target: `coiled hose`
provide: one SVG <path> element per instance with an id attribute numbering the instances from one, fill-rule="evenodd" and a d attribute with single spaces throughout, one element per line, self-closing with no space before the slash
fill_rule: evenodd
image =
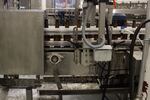
<path id="1" fill-rule="evenodd" d="M 88 41 L 85 34 L 86 24 L 87 23 L 88 16 L 87 16 L 88 14 L 87 13 L 91 13 L 89 11 L 86 13 L 86 12 L 87 11 L 86 8 L 83 8 L 83 15 L 82 15 L 82 37 L 83 37 L 83 40 L 86 45 L 89 46 L 90 48 L 92 48 L 92 49 L 101 48 L 102 46 L 104 46 L 105 43 L 105 36 L 103 35 L 103 37 L 101 38 L 101 43 L 100 44 L 94 45 Z M 103 34 L 104 34 L 104 33 Z"/>

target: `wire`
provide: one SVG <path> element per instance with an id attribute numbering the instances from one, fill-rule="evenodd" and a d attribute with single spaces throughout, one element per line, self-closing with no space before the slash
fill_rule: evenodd
<path id="1" fill-rule="evenodd" d="M 109 28 L 108 21 L 109 20 L 105 19 L 105 25 L 107 37 L 106 36 L 107 40 L 109 46 L 111 43 L 111 33 Z"/>
<path id="2" fill-rule="evenodd" d="M 133 65 L 133 56 L 134 48 L 136 40 L 137 37 L 142 27 L 144 27 L 144 25 L 150 22 L 150 20 L 145 20 L 147 21 L 142 22 L 137 28 L 134 33 L 130 47 L 129 63 L 129 72 L 130 86 L 130 100 L 133 100 L 134 98 L 134 92 L 135 88 L 134 84 L 135 80 L 134 82 L 135 67 Z"/>
<path id="3" fill-rule="evenodd" d="M 109 80 L 110 70 L 111 69 L 110 66 L 110 61 L 108 64 L 108 71 L 106 77 L 106 82 L 105 80 L 106 83 L 104 84 L 108 85 L 109 83 L 108 84 Z M 107 99 L 105 100 L 109 100 L 110 99 L 106 96 L 107 88 L 105 87 L 103 91 L 103 95 L 102 100 Z"/>
<path id="4" fill-rule="evenodd" d="M 106 87 L 102 87 L 104 84 L 107 85 L 108 85 L 110 73 L 111 68 L 110 67 L 110 62 L 106 63 L 108 62 L 101 62 L 101 65 L 99 62 L 98 64 L 102 69 L 100 76 L 100 77 L 104 78 L 103 77 L 105 78 L 105 80 L 101 79 L 100 81 L 101 81 L 101 88 L 103 91 L 102 95 L 102 99 L 100 100 L 109 100 L 109 99 L 106 95 L 107 88 Z M 104 77 L 103 75 L 105 70 L 106 72 L 105 68 L 106 66 L 108 68 L 107 71 L 106 75 Z M 102 83 L 102 81 L 103 81 L 103 82 Z"/>
<path id="5" fill-rule="evenodd" d="M 110 75 L 110 71 L 112 71 L 112 69 L 110 68 L 110 66 L 107 65 L 108 63 L 105 62 L 97 63 L 98 66 L 102 69 L 100 76 L 101 77 L 101 80 L 99 81 L 100 84 L 103 85 L 105 84 L 105 85 L 108 85 L 108 79 L 114 78 L 112 76 L 114 76 L 114 74 L 113 75 Z M 103 88 L 101 86 L 102 90 L 103 90 L 102 99 L 101 100 L 109 100 L 108 96 L 106 95 L 107 89 L 106 87 Z M 121 97 L 119 95 L 115 94 L 116 97 L 118 100 L 121 100 Z M 107 71 L 108 72 L 107 75 L 103 76 L 104 73 L 104 71 Z M 106 79 L 104 80 L 105 83 L 102 82 L 103 80 L 102 79 Z M 118 70 L 125 70 L 125 69 L 118 69 Z M 109 68 L 107 69 L 105 68 L 106 67 L 108 66 Z M 110 61 L 109 64 L 110 64 Z M 110 71 L 109 70 L 110 69 Z M 127 70 L 127 69 L 126 69 Z M 109 71 L 109 72 L 108 71 Z M 116 77 L 116 76 L 115 77 Z"/>

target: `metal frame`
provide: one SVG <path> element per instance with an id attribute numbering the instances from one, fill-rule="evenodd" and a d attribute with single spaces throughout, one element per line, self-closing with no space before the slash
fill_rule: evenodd
<path id="1" fill-rule="evenodd" d="M 90 90 L 86 89 L 88 90 L 39 90 L 39 94 L 42 95 L 83 95 L 96 94 L 100 94 L 104 91 L 100 89 L 88 89 Z M 116 89 L 110 88 L 112 89 L 107 89 L 107 93 L 115 93 L 113 92 L 118 93 L 128 93 L 129 89 L 125 88 L 117 88 L 119 89 L 115 88 Z"/>
<path id="2" fill-rule="evenodd" d="M 149 74 L 150 70 L 149 66 L 150 58 L 150 32 L 149 34 L 150 28 L 150 23 L 148 23 L 146 27 L 146 30 L 147 34 L 145 34 L 145 39 L 144 48 L 143 53 L 144 51 L 143 58 L 141 68 L 140 77 L 139 81 L 138 92 L 136 96 L 137 96 L 136 99 L 137 100 L 144 100 L 142 99 L 149 100 L 150 98 L 150 90 L 149 86 L 150 82 L 150 77 L 149 79 L 150 73 Z M 147 19 L 150 19 L 150 0 L 148 1 L 147 14 Z"/>

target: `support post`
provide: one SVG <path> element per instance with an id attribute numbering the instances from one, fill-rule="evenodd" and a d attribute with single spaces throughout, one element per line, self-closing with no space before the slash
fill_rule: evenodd
<path id="1" fill-rule="evenodd" d="M 0 87 L 1 88 L 0 91 L 0 99 L 3 100 L 7 100 L 8 93 L 9 89 L 5 87 Z"/>
<path id="2" fill-rule="evenodd" d="M 101 43 L 101 37 L 102 39 L 105 34 L 105 22 L 106 12 L 105 14 L 106 7 L 106 3 L 100 3 L 99 6 L 99 30 L 98 39 L 98 43 Z"/>
<path id="3" fill-rule="evenodd" d="M 4 0 L 0 0 L 0 10 L 3 9 L 3 3 L 4 5 L 3 1 Z"/>
<path id="4" fill-rule="evenodd" d="M 150 100 L 150 86 L 149 88 L 150 82 L 150 68 L 149 64 L 150 60 L 150 24 L 149 22 L 146 26 L 146 32 L 144 45 L 143 56 L 142 64 L 140 72 L 140 76 L 138 88 L 138 92 L 136 97 L 135 100 Z M 148 1 L 147 14 L 147 19 L 150 19 L 150 0 Z"/>
<path id="5" fill-rule="evenodd" d="M 26 100 L 33 100 L 32 88 L 30 87 L 28 88 L 26 88 Z"/>

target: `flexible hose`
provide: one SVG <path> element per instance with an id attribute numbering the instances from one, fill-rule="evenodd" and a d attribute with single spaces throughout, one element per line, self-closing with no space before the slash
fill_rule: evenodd
<path id="1" fill-rule="evenodd" d="M 82 21 L 82 34 L 83 40 L 87 46 L 88 46 L 93 49 L 100 48 L 103 46 L 104 46 L 105 42 L 105 38 L 103 34 L 103 36 L 101 40 L 102 40 L 100 44 L 94 45 L 89 42 L 86 38 L 85 33 L 86 25 L 88 17 L 86 13 L 86 9 L 84 8 L 83 7 L 83 12 L 82 19 L 83 23 Z"/>
<path id="2" fill-rule="evenodd" d="M 134 100 L 135 84 L 134 86 L 135 83 L 134 78 L 135 72 L 135 68 L 133 64 L 133 57 L 135 42 L 137 37 L 142 27 L 146 26 L 144 25 L 150 22 L 150 20 L 145 20 L 147 21 L 142 22 L 137 28 L 134 33 L 130 47 L 129 63 L 129 77 L 130 81 L 129 79 L 130 83 L 130 100 Z"/>
<path id="3" fill-rule="evenodd" d="M 112 36 L 112 32 L 111 34 L 110 29 L 108 24 L 108 20 L 106 19 L 105 18 L 105 23 L 106 33 L 106 37 L 108 45 L 111 45 Z"/>

